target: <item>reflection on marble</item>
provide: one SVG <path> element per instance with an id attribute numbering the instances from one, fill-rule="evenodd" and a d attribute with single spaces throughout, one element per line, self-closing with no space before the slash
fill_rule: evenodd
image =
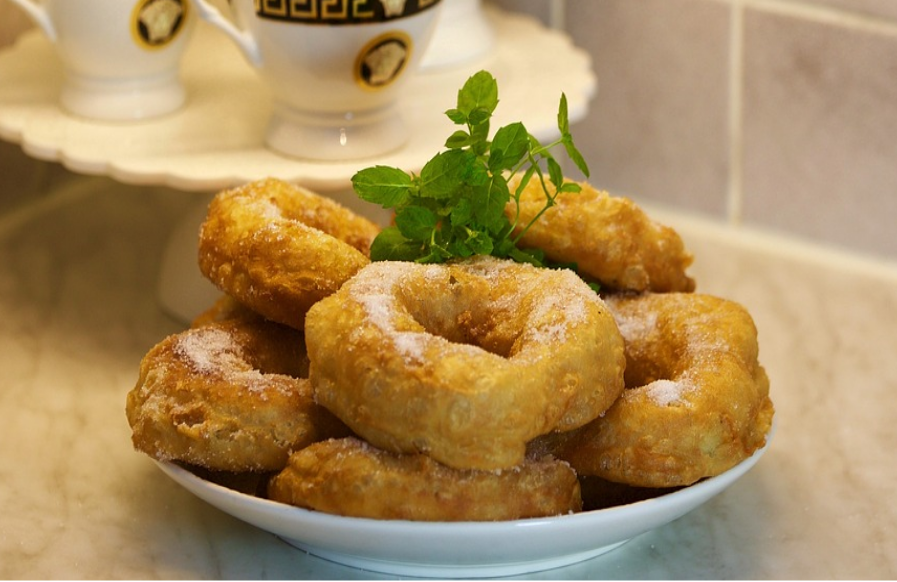
<path id="1" fill-rule="evenodd" d="M 71 177 L 50 194 L 36 198 L 29 212 L 0 210 L 0 416 L 2 423 L 0 478 L 0 578 L 368 578 L 377 576 L 313 558 L 199 501 L 164 476 L 149 459 L 131 450 L 123 400 L 136 378 L 138 361 L 151 345 L 183 326 L 160 309 L 155 292 L 162 250 L 180 215 L 190 207 L 190 195 L 163 189 L 126 186 L 103 179 Z M 679 228 L 697 257 L 694 270 L 700 290 L 738 299 L 753 312 L 760 332 L 761 358 L 769 372 L 778 413 L 778 431 L 770 451 L 748 475 L 710 503 L 667 526 L 637 538 L 609 554 L 569 568 L 536 574 L 532 578 L 888 578 L 897 574 L 897 508 L 889 502 L 897 475 L 892 452 L 897 442 L 897 405 L 889 397 L 897 387 L 897 268 L 810 250 L 755 234 L 718 230 L 696 220 L 673 215 L 664 218 Z"/>

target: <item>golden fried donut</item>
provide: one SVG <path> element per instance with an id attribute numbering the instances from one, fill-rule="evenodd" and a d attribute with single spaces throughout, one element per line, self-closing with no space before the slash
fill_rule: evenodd
<path id="1" fill-rule="evenodd" d="M 224 292 L 271 320 L 302 330 L 306 311 L 312 304 L 333 292 L 367 263 L 370 245 L 379 230 L 378 226 L 333 201 L 301 188 L 276 179 L 267 179 L 219 193 L 210 204 L 207 217 L 201 228 L 199 244 L 199 264 L 201 272 Z"/>
<path id="2" fill-rule="evenodd" d="M 374 446 L 398 453 L 427 453 L 441 463 L 460 469 L 496 469 L 512 467 L 522 462 L 527 440 L 553 430 L 569 430 L 583 425 L 604 412 L 623 390 L 623 341 L 602 300 L 571 271 L 543 269 L 490 257 L 479 257 L 454 263 L 427 265 L 405 262 L 375 262 L 362 270 L 336 293 L 310 308 L 306 323 L 306 338 L 316 399 Z"/>
<path id="3" fill-rule="evenodd" d="M 627 198 L 614 197 L 583 182 L 579 193 L 561 193 L 556 200 L 519 240 L 520 248 L 540 248 L 550 260 L 561 263 L 575 263 L 578 271 L 584 278 L 599 282 L 604 288 L 615 290 L 670 292 L 695 290 L 695 282 L 685 272 L 694 259 L 675 230 L 652 221 L 640 207 Z M 519 217 L 514 235 L 519 235 L 523 229 L 545 206 L 546 198 L 538 177 L 532 177 L 520 195 Z M 513 222 L 518 211 L 513 199 L 506 207 L 506 214 Z M 508 182 L 512 192 L 518 187 L 521 176 L 515 176 Z"/>
<path id="4" fill-rule="evenodd" d="M 215 301 L 213 305 L 194 318 L 189 327 L 199 327 L 213 323 L 238 320 L 243 321 L 260 321 L 265 320 L 261 315 L 242 304 L 232 297 L 225 294 Z"/>
<path id="5" fill-rule="evenodd" d="M 588 475 L 579 475 L 579 480 L 583 505 L 583 511 L 591 511 L 605 509 L 618 506 L 627 505 L 673 493 L 684 488 L 682 487 L 637 487 L 605 480 L 599 477 Z"/>
<path id="6" fill-rule="evenodd" d="M 269 482 L 268 496 L 273 500 L 305 508 L 338 515 L 379 519 L 398 519 L 420 521 L 493 521 L 552 516 L 580 511 L 582 503 L 576 474 L 567 464 L 553 459 L 527 460 L 519 467 L 503 471 L 483 471 L 451 469 L 422 454 L 399 455 L 379 450 L 356 438 L 346 438 L 319 442 L 291 455 L 288 466 Z"/>
<path id="7" fill-rule="evenodd" d="M 706 477 L 716 476 L 742 461 L 765 444 L 774 413 L 767 375 L 758 361 L 757 330 L 748 312 L 735 302 L 703 294 L 675 293 L 610 296 L 605 299 L 624 337 L 626 348 L 626 391 L 605 415 L 578 431 L 560 437 L 555 447 L 542 449 L 570 462 L 577 472 L 639 487 L 671 487 L 688 485 Z"/>
<path id="8" fill-rule="evenodd" d="M 141 361 L 138 381 L 127 397 L 126 409 L 135 448 L 158 460 L 177 460 L 211 469 L 237 472 L 281 470 L 290 452 L 324 438 L 349 434 L 344 425 L 314 402 L 312 390 L 307 378 L 308 364 L 301 332 L 269 321 L 235 319 L 208 323 L 168 337 L 150 350 Z"/>

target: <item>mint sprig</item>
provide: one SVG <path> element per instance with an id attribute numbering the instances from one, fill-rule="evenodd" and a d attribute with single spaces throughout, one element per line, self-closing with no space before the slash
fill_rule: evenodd
<path id="1" fill-rule="evenodd" d="M 444 112 L 451 121 L 462 128 L 455 131 L 445 142 L 445 150 L 437 154 L 425 164 L 418 175 L 396 168 L 379 165 L 358 171 L 352 178 L 354 190 L 362 199 L 395 211 L 395 225 L 384 229 L 374 240 L 371 249 L 371 260 L 395 260 L 434 263 L 477 255 L 489 255 L 549 267 L 539 249 L 519 249 L 518 241 L 536 220 L 555 203 L 557 194 L 580 191 L 578 183 L 565 183 L 561 166 L 551 154 L 552 149 L 562 146 L 567 155 L 585 176 L 590 176 L 587 164 L 575 145 L 570 131 L 566 96 L 562 93 L 557 117 L 560 138 L 544 146 L 519 122 L 500 127 L 489 141 L 490 121 L 499 102 L 497 81 L 486 71 L 480 71 L 468 79 L 458 93 L 456 107 Z M 537 177 L 545 194 L 545 207 L 515 236 L 511 236 L 519 222 L 519 202 L 523 189 L 533 176 Z M 513 193 L 509 190 L 508 177 L 522 172 L 520 184 Z M 512 220 L 505 215 L 505 208 L 513 197 L 518 210 Z M 553 193 L 546 183 L 546 171 L 548 180 L 557 186 Z"/>

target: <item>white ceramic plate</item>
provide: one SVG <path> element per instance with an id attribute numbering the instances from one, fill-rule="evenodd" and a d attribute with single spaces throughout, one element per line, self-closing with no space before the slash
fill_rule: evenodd
<path id="1" fill-rule="evenodd" d="M 570 565 L 610 551 L 636 536 L 671 522 L 706 502 L 727 488 L 754 466 L 769 445 L 743 462 L 721 475 L 666 495 L 618 507 L 550 518 L 499 522 L 434 523 L 347 518 L 297 508 L 244 494 L 209 482 L 174 464 L 159 462 L 161 469 L 183 487 L 210 504 L 246 522 L 277 535 L 289 543 L 312 554 L 341 564 L 387 574 L 444 578 L 488 577 L 518 575 Z"/>

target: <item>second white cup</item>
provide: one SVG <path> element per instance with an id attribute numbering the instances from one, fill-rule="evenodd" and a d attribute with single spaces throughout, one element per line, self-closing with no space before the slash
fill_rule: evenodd
<path id="1" fill-rule="evenodd" d="M 417 68 L 432 35 L 441 0 L 232 0 L 233 21 L 226 17 L 206 0 L 191 0 L 201 17 L 231 37 L 273 94 L 273 111 L 266 133 L 266 146 L 284 155 L 303 159 L 335 161 L 373 157 L 397 149 L 405 144 L 410 134 L 398 109 L 398 100 L 407 81 Z"/>

